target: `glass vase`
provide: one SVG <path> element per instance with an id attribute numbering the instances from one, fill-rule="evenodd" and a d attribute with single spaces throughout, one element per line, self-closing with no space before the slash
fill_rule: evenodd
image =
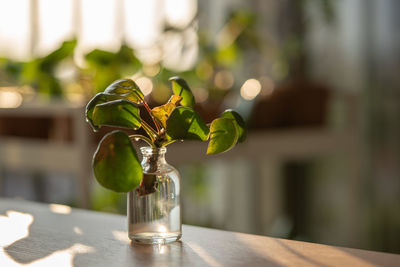
<path id="1" fill-rule="evenodd" d="M 160 148 L 142 147 L 141 150 L 143 157 L 142 163 L 143 173 L 143 178 L 139 186 L 135 189 L 128 193 L 127 213 L 129 237 L 132 241 L 151 244 L 160 244 L 172 242 L 180 239 L 181 235 L 180 185 L 180 176 L 177 170 L 166 162 L 165 157 L 166 151 L 165 147 Z"/>

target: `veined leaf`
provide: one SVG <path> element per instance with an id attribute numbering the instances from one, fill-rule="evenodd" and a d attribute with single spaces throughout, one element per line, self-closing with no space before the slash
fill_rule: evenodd
<path id="1" fill-rule="evenodd" d="M 141 121 L 139 112 L 139 108 L 133 103 L 126 100 L 120 99 L 96 105 L 93 111 L 92 120 L 93 125 L 97 127 L 106 126 L 104 125 L 110 126 L 125 127 L 123 128 L 138 129 L 141 125 Z"/>
<path id="2" fill-rule="evenodd" d="M 171 81 L 172 85 L 172 89 L 174 94 L 182 97 L 181 104 L 182 105 L 187 107 L 191 107 L 193 108 L 195 104 L 195 100 L 190 88 L 184 79 L 176 76 L 170 78 L 169 81 Z"/>
<path id="3" fill-rule="evenodd" d="M 182 99 L 180 96 L 176 95 L 172 95 L 171 97 L 166 104 L 153 108 L 151 112 L 152 112 L 153 116 L 161 123 L 164 128 L 166 128 L 166 121 L 169 116 L 172 112 L 177 106 L 181 100 Z"/>
<path id="4" fill-rule="evenodd" d="M 93 158 L 93 167 L 95 176 L 98 182 L 105 188 L 118 192 L 129 192 L 139 185 L 143 175 L 142 168 L 140 164 L 135 150 L 127 134 L 121 131 L 114 131 L 104 136 L 102 140 L 101 140 Z"/>
<path id="5" fill-rule="evenodd" d="M 186 107 L 178 107 L 173 110 L 171 114 L 168 118 L 166 122 L 166 130 L 169 137 L 175 140 L 187 139 L 188 140 L 198 140 L 207 141 L 209 133 L 209 129 L 205 123 L 199 115 L 192 108 Z"/>
<path id="6" fill-rule="evenodd" d="M 98 127 L 93 124 L 93 112 L 96 105 L 119 99 L 121 97 L 119 97 L 115 95 L 111 95 L 103 93 L 98 93 L 90 100 L 86 106 L 86 112 L 85 110 L 86 120 L 90 125 L 93 129 L 95 131 L 99 130 L 98 129 Z"/>
<path id="7" fill-rule="evenodd" d="M 135 82 L 130 79 L 124 79 L 122 80 L 118 80 L 114 82 L 105 89 L 104 93 L 115 95 L 118 95 L 122 97 L 127 100 L 131 101 L 135 103 L 139 103 L 143 100 L 144 96 L 140 89 Z"/>
<path id="8" fill-rule="evenodd" d="M 219 118 L 212 121 L 210 128 L 210 140 L 207 151 L 207 154 L 215 154 L 219 153 L 224 152 L 230 149 L 235 145 L 238 140 L 238 131 L 236 127 L 235 123 L 233 119 L 225 118 Z"/>
<path id="9" fill-rule="evenodd" d="M 238 137 L 238 142 L 242 142 L 246 139 L 247 133 L 246 125 L 243 119 L 240 115 L 240 114 L 233 110 L 229 109 L 227 110 L 225 110 L 220 117 L 221 118 L 226 118 L 233 119 L 234 122 L 238 130 L 239 138 Z"/>

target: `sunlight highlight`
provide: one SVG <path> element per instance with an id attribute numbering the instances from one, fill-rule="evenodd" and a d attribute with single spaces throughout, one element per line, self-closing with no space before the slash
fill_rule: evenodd
<path id="1" fill-rule="evenodd" d="M 343 250 L 325 245 L 303 242 L 299 245 L 296 241 L 285 240 L 272 238 L 259 239 L 250 237 L 249 235 L 245 234 L 236 233 L 235 238 L 241 243 L 254 253 L 268 261 L 273 262 L 277 265 L 288 266 L 286 265 L 305 266 L 322 266 L 327 265 L 320 260 L 325 256 L 336 260 L 338 266 L 377 266 L 355 255 L 353 255 Z"/>
<path id="2" fill-rule="evenodd" d="M 5 249 L 7 247 L 18 241 L 29 237 L 30 233 L 30 227 L 34 221 L 34 217 L 31 214 L 10 210 L 4 215 L 0 215 L 0 266 L 15 267 L 21 266 L 28 267 L 50 266 L 65 267 L 70 267 L 74 266 L 74 259 L 75 255 L 95 252 L 95 248 L 83 244 L 77 243 L 68 248 L 56 251 L 45 257 L 40 258 L 27 264 L 22 264 L 18 262 L 10 256 Z M 64 205 L 56 205 L 57 208 Z M 79 228 L 75 226 L 74 231 Z"/>
<path id="3" fill-rule="evenodd" d="M 70 214 L 72 209 L 71 208 L 71 207 L 65 205 L 57 204 L 49 204 L 49 206 L 50 210 L 54 213 L 61 214 Z"/>
<path id="4" fill-rule="evenodd" d="M 23 266 L 34 267 L 39 266 L 47 266 L 68 267 L 74 267 L 74 261 L 75 255 L 80 254 L 92 253 L 96 251 L 93 247 L 77 243 L 72 246 L 66 249 L 56 251 L 47 256 L 34 261 L 29 264 Z M 22 266 L 18 264 L 17 266 Z"/>
<path id="5" fill-rule="evenodd" d="M 58 48 L 64 40 L 72 38 L 74 34 L 73 23 L 73 1 L 64 1 L 42 0 L 38 0 L 38 43 L 36 46 L 36 54 L 44 56 Z"/>
<path id="6" fill-rule="evenodd" d="M 79 234 L 77 235 L 82 235 L 83 233 L 82 229 L 79 227 L 75 226 L 73 229 L 74 233 Z"/>
<path id="7" fill-rule="evenodd" d="M 116 7 L 114 1 L 110 0 L 103 0 L 91 1 L 85 0 L 81 2 L 81 10 L 82 14 L 80 31 L 78 33 L 78 38 L 79 42 L 78 47 L 81 51 L 88 52 L 95 48 L 98 48 L 109 51 L 117 51 L 121 44 L 121 33 L 117 32 L 118 29 Z"/>
<path id="8" fill-rule="evenodd" d="M 128 44 L 135 47 L 145 48 L 155 44 L 157 40 L 158 40 L 163 29 L 163 21 L 162 10 L 159 5 L 158 1 L 152 0 L 143 1 L 139 0 L 124 0 L 124 8 L 128 11 L 124 17 L 125 33 L 125 37 Z"/>
<path id="9" fill-rule="evenodd" d="M 157 231 L 161 233 L 166 233 L 167 232 L 167 228 L 165 226 L 161 225 L 157 227 Z"/>
<path id="10" fill-rule="evenodd" d="M 158 244 L 158 245 L 153 247 L 157 250 L 158 254 L 164 254 L 168 251 L 168 247 L 167 246 L 162 244 Z"/>
<path id="11" fill-rule="evenodd" d="M 165 13 L 166 19 L 169 24 L 173 26 L 182 28 L 186 26 L 191 22 L 195 15 L 197 11 L 197 0 L 165 0 Z"/>
<path id="12" fill-rule="evenodd" d="M 215 266 L 218 267 L 223 265 L 221 264 L 204 249 L 200 246 L 192 242 L 187 242 L 186 244 L 201 258 L 209 265 L 211 266 Z"/>
<path id="13" fill-rule="evenodd" d="M 116 240 L 120 241 L 121 242 L 129 244 L 130 242 L 130 240 L 128 236 L 127 232 L 115 230 L 114 231 L 113 229 L 112 234 Z"/>
<path id="14" fill-rule="evenodd" d="M 6 88 L 1 88 L 0 93 L 0 108 L 15 108 L 19 107 L 22 103 L 23 99 L 22 94 L 17 91 L 12 89 L 12 88 L 4 87 Z"/>
<path id="15" fill-rule="evenodd" d="M 160 72 L 161 68 L 159 64 L 154 64 L 152 65 L 144 65 L 142 69 L 143 69 L 143 72 L 146 76 L 153 77 L 155 76 Z"/>
<path id="16" fill-rule="evenodd" d="M 240 90 L 241 97 L 248 101 L 252 100 L 260 93 L 261 89 L 261 85 L 259 81 L 255 79 L 248 79 L 242 86 Z"/>
<path id="17" fill-rule="evenodd" d="M 153 88 L 153 84 L 151 80 L 149 78 L 145 77 L 141 77 L 135 80 L 136 83 L 139 87 L 145 96 L 149 95 L 152 92 Z"/>
<path id="18" fill-rule="evenodd" d="M 31 52 L 30 27 L 30 0 L 16 0 L 12 1 L 6 0 L 0 0 L 0 34 L 1 38 L 0 47 L 1 55 L 20 60 L 24 60 L 28 59 Z"/>
<path id="19" fill-rule="evenodd" d="M 29 235 L 29 226 L 33 223 L 34 217 L 30 214 L 16 211 L 11 210 L 7 211 L 5 216 L 0 214 L 0 246 L 6 246 L 11 244 L 17 240 L 25 238 Z"/>

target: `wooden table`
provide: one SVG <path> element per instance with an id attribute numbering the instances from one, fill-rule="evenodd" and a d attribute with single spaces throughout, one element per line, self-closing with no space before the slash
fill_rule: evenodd
<path id="1" fill-rule="evenodd" d="M 53 204 L 49 205 L 17 200 L 0 199 L 0 266 L 144 266 L 301 266 L 400 266 L 400 255 L 390 254 L 287 240 L 261 236 L 230 232 L 184 225 L 182 241 L 164 245 L 144 245 L 132 244 L 127 237 L 125 216 L 121 216 L 71 208 L 67 206 Z"/>

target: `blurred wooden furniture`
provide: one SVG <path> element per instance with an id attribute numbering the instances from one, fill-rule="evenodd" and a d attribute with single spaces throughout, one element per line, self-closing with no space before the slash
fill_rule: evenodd
<path id="1" fill-rule="evenodd" d="M 327 209 L 334 214 L 335 222 L 330 224 L 331 228 L 321 223 L 320 231 L 326 230 L 334 238 L 328 237 L 321 241 L 329 242 L 342 245 L 360 246 L 365 245 L 362 238 L 366 236 L 364 229 L 358 226 L 365 220 L 363 194 L 362 190 L 365 181 L 361 164 L 362 156 L 360 147 L 362 142 L 357 131 L 354 126 L 346 130 L 334 130 L 326 128 L 313 128 L 260 131 L 250 132 L 245 143 L 237 145 L 234 149 L 219 155 L 206 155 L 207 142 L 191 142 L 175 143 L 168 147 L 167 160 L 170 164 L 178 167 L 184 164 L 191 164 L 191 168 L 183 168 L 187 173 L 182 172 L 182 181 L 184 188 L 187 181 L 194 180 L 197 166 L 206 170 L 200 173 L 203 185 L 206 184 L 206 200 L 196 201 L 192 191 L 184 196 L 198 205 L 200 212 L 191 209 L 189 205 L 182 207 L 185 220 L 227 230 L 245 232 L 255 234 L 282 236 L 288 235 L 292 226 L 288 220 L 286 211 L 285 178 L 284 167 L 287 162 L 299 162 L 309 164 L 329 162 L 330 169 L 324 169 L 325 173 L 313 173 L 314 177 L 310 176 L 310 181 L 321 181 L 308 191 L 310 204 L 321 203 L 319 207 L 306 206 L 315 213 L 302 214 L 305 218 L 321 222 L 319 212 Z M 188 182 L 194 189 L 195 184 Z"/>
<path id="2" fill-rule="evenodd" d="M 18 200 L 0 199 L 0 262 L 2 266 L 32 265 L 37 266 L 398 266 L 400 259 L 400 255 L 391 254 L 280 239 L 275 238 L 224 231 L 184 225 L 182 241 L 164 245 L 144 245 L 132 244 L 127 236 L 125 216 L 114 215 L 70 208 L 66 206 L 54 204 L 47 205 Z"/>
<path id="3" fill-rule="evenodd" d="M 89 203 L 89 180 L 91 179 L 90 158 L 90 143 L 88 132 L 88 126 L 85 121 L 84 116 L 84 106 L 63 101 L 54 101 L 36 102 L 24 104 L 17 108 L 0 108 L 0 118 L 14 118 L 19 119 L 24 118 L 32 121 L 38 118 L 51 118 L 52 126 L 49 131 L 47 138 L 34 138 L 12 135 L 0 135 L 0 168 L 6 169 L 27 170 L 46 172 L 52 171 L 69 173 L 77 177 L 77 189 L 80 207 L 88 207 Z M 25 127 L 27 132 L 29 132 L 28 126 L 18 125 L 18 129 Z M 66 126 L 65 120 L 70 120 L 70 127 Z"/>
<path id="4" fill-rule="evenodd" d="M 340 131 L 336 132 L 322 127 L 320 128 L 298 128 L 283 130 L 272 130 L 254 131 L 249 133 L 245 142 L 237 146 L 233 149 L 222 154 L 214 156 L 206 155 L 207 146 L 207 142 L 186 141 L 182 143 L 175 143 L 168 147 L 168 161 L 172 164 L 199 162 L 206 160 L 211 160 L 217 158 L 230 159 L 239 157 L 243 157 L 256 161 L 266 157 L 271 158 L 297 159 L 302 158 L 311 158 L 316 156 L 327 155 L 340 151 L 346 151 L 350 153 L 357 153 L 358 145 L 359 142 L 358 137 L 354 131 Z"/>

